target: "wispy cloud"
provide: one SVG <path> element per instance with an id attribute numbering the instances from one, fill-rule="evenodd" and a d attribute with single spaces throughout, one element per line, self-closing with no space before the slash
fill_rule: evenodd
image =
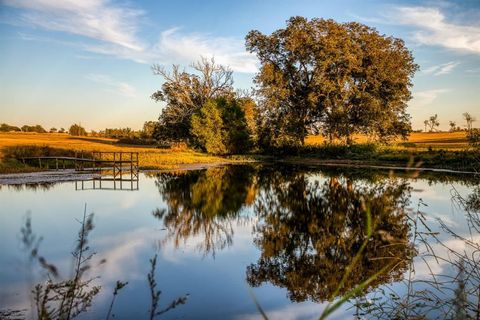
<path id="1" fill-rule="evenodd" d="M 466 70 L 467 73 L 480 73 L 480 66 L 479 68 L 475 68 L 469 69 Z"/>
<path id="2" fill-rule="evenodd" d="M 17 9 L 7 24 L 13 22 L 53 31 L 59 31 L 88 38 L 76 41 L 76 46 L 82 50 L 98 54 L 114 56 L 121 59 L 132 60 L 139 63 L 154 63 L 166 64 L 177 63 L 188 64 L 199 59 L 201 56 L 214 57 L 218 63 L 228 65 L 233 71 L 250 73 L 257 71 L 257 61 L 254 55 L 246 52 L 242 39 L 222 37 L 218 37 L 208 34 L 204 34 L 183 32 L 178 28 L 167 29 L 160 34 L 158 41 L 152 43 L 144 40 L 140 36 L 140 26 L 145 17 L 145 11 L 125 5 L 114 4 L 106 0 L 85 0 L 81 1 L 69 0 L 64 1 L 50 0 L 0 0 L 0 3 Z M 32 36 L 24 36 L 24 40 L 39 40 Z"/>
<path id="3" fill-rule="evenodd" d="M 165 60 L 172 56 L 176 57 L 184 62 L 191 62 L 197 60 L 201 56 L 209 57 L 214 56 L 217 62 L 224 65 L 228 65 L 232 70 L 240 72 L 257 72 L 256 65 L 257 61 L 254 55 L 246 52 L 244 46 L 243 41 L 234 38 L 214 37 L 203 34 L 182 34 L 178 28 L 173 28 L 162 32 L 159 41 L 154 50 L 155 54 Z"/>
<path id="4" fill-rule="evenodd" d="M 417 29 L 413 34 L 414 40 L 421 44 L 442 46 L 446 48 L 453 49 L 476 54 L 480 54 L 480 23 L 476 22 L 475 24 L 467 25 L 462 25 L 447 21 L 445 14 L 439 8 L 415 6 L 417 7 L 395 7 L 389 15 L 389 20 L 392 22 L 416 27 Z"/>
<path id="5" fill-rule="evenodd" d="M 120 82 L 114 79 L 107 75 L 101 74 L 86 74 L 85 78 L 96 83 L 102 84 L 107 87 L 107 91 L 116 93 L 121 95 L 127 97 L 131 98 L 136 97 L 136 91 L 134 87 L 124 82 Z"/>
<path id="6" fill-rule="evenodd" d="M 454 69 L 454 68 L 460 64 L 460 62 L 456 61 L 452 61 L 450 62 L 433 66 L 426 69 L 424 71 L 425 74 L 431 74 L 435 76 L 443 75 L 451 73 Z"/>
<path id="7" fill-rule="evenodd" d="M 84 0 L 80 1 L 70 0 L 63 1 L 51 0 L 2 0 L 2 4 L 18 8 L 23 9 L 19 14 L 19 18 L 25 23 L 33 26 L 55 31 L 60 31 L 83 36 L 103 41 L 133 50 L 138 51 L 142 51 L 142 45 L 138 40 L 136 36 L 138 27 L 136 22 L 141 18 L 144 13 L 143 11 L 125 6 L 114 6 L 104 0 Z"/>
<path id="8" fill-rule="evenodd" d="M 411 107 L 417 108 L 421 108 L 429 105 L 432 103 L 442 94 L 451 91 L 448 89 L 431 89 L 429 90 L 419 91 L 413 93 L 413 98 L 409 105 Z"/>

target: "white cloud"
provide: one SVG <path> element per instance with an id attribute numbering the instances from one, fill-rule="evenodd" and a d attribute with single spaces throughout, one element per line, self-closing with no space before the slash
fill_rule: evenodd
<path id="1" fill-rule="evenodd" d="M 91 81 L 102 84 L 107 86 L 109 92 L 114 92 L 123 96 L 132 98 L 136 96 L 136 91 L 134 87 L 126 83 L 118 81 L 114 79 L 107 75 L 99 74 L 88 74 L 84 77 Z"/>
<path id="2" fill-rule="evenodd" d="M 142 51 L 142 45 L 136 37 L 137 27 L 136 21 L 143 15 L 143 11 L 124 6 L 112 6 L 107 0 L 84 0 L 80 1 L 70 0 L 61 1 L 53 0 L 3 0 L 2 4 L 23 9 L 19 17 L 24 23 L 49 30 L 60 31 L 83 36 L 103 41 L 136 51 Z"/>
<path id="3" fill-rule="evenodd" d="M 419 29 L 414 32 L 414 39 L 421 44 L 430 45 L 436 45 L 448 48 L 476 54 L 480 54 L 480 24 L 464 25 L 457 24 L 446 21 L 445 14 L 437 8 L 421 7 L 398 7 L 393 10 L 393 13 L 390 18 L 393 22 L 417 27 Z"/>
<path id="4" fill-rule="evenodd" d="M 460 62 L 456 61 L 452 61 L 447 63 L 433 66 L 424 70 L 425 75 L 426 74 L 431 74 L 435 76 L 443 75 L 448 74 L 452 72 L 454 68 L 460 64 Z"/>
<path id="5" fill-rule="evenodd" d="M 437 97 L 441 94 L 449 91 L 449 89 L 431 89 L 429 90 L 419 91 L 413 93 L 413 98 L 411 102 L 409 104 L 410 107 L 421 108 L 426 106 L 429 105 L 435 101 Z"/>
<path id="6" fill-rule="evenodd" d="M 179 32 L 178 28 L 174 28 L 162 32 L 159 42 L 155 49 L 160 57 L 167 58 L 173 56 L 188 63 L 197 60 L 201 56 L 209 57 L 214 56 L 217 63 L 229 66 L 232 70 L 240 72 L 257 72 L 256 65 L 257 61 L 254 55 L 245 51 L 243 42 L 233 38 L 212 37 L 208 35 L 198 34 L 183 34 Z"/>
<path id="7" fill-rule="evenodd" d="M 474 69 L 469 69 L 465 71 L 468 73 L 480 73 L 480 68 L 472 68 Z"/>
<path id="8" fill-rule="evenodd" d="M 0 0 L 1 4 L 11 6 L 19 9 L 18 16 L 10 17 L 6 23 L 18 25 L 19 23 L 48 30 L 64 32 L 89 38 L 89 42 L 76 42 L 76 46 L 82 50 L 99 54 L 114 56 L 121 59 L 132 60 L 139 63 L 182 64 L 189 64 L 197 60 L 202 56 L 207 57 L 214 57 L 218 63 L 228 66 L 234 71 L 252 73 L 257 71 L 257 60 L 254 55 L 245 51 L 243 39 L 223 37 L 216 37 L 209 34 L 189 33 L 183 33 L 177 28 L 167 29 L 160 34 L 157 42 L 151 43 L 142 40 L 139 36 L 140 24 L 145 15 L 144 11 L 124 5 L 115 5 L 107 0 L 85 0 L 81 1 L 71 0 L 62 1 L 52 0 Z M 39 39 L 35 37 L 23 35 L 23 40 L 49 41 L 45 38 Z M 51 39 L 54 43 L 62 43 L 57 40 Z"/>

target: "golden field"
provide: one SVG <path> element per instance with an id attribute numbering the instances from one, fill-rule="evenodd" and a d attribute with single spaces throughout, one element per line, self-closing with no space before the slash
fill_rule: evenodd
<path id="1" fill-rule="evenodd" d="M 3 162 L 6 148 L 18 146 L 47 146 L 51 148 L 78 151 L 129 152 L 139 152 L 139 163 L 142 168 L 153 168 L 158 169 L 175 168 L 182 164 L 205 163 L 219 163 L 233 160 L 220 157 L 212 156 L 187 149 L 160 149 L 148 146 L 118 145 L 115 139 L 111 139 L 92 137 L 74 137 L 67 134 L 49 133 L 40 134 L 36 133 L 0 133 L 0 172 L 23 171 L 19 167 L 18 170 L 8 170 L 14 168 L 6 168 L 5 163 L 3 171 L 1 163 Z"/>
<path id="2" fill-rule="evenodd" d="M 7 173 L 37 170 L 31 167 L 25 167 L 20 163 L 5 156 L 8 148 L 17 147 L 46 147 L 73 151 L 138 152 L 140 167 L 144 169 L 175 169 L 181 165 L 196 164 L 207 164 L 233 162 L 242 161 L 224 157 L 214 156 L 184 148 L 175 148 L 161 149 L 149 146 L 124 145 L 118 144 L 116 139 L 92 137 L 75 137 L 67 134 L 51 133 L 40 134 L 36 133 L 0 133 L 0 173 Z M 468 143 L 464 132 L 429 132 L 427 133 L 412 133 L 407 141 L 396 140 L 383 148 L 384 152 L 399 155 L 403 154 L 402 149 L 406 154 L 411 151 L 441 150 L 454 151 L 467 149 Z M 326 140 L 321 136 L 309 136 L 306 140 L 306 145 L 321 145 Z M 358 143 L 369 142 L 365 136 L 356 136 L 354 140 Z"/>
<path id="3" fill-rule="evenodd" d="M 413 132 L 406 141 L 400 140 L 392 142 L 391 146 L 397 148 L 402 148 L 424 150 L 430 148 L 435 149 L 439 149 L 460 150 L 468 147 L 468 142 L 466 138 L 466 132 L 462 131 L 457 132 Z M 323 144 L 325 138 L 321 136 L 307 136 L 305 143 L 308 145 L 316 145 Z M 364 143 L 368 142 L 368 138 L 366 136 L 358 135 L 354 137 L 355 142 L 360 143 Z"/>

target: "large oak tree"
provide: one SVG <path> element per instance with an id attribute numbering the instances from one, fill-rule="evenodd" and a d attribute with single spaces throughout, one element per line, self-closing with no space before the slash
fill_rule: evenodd
<path id="1" fill-rule="evenodd" d="M 407 102 L 411 97 L 412 78 L 418 67 L 414 62 L 411 52 L 406 48 L 402 40 L 380 34 L 374 29 L 359 23 L 339 23 L 332 20 L 316 19 L 308 20 L 302 17 L 292 17 L 287 22 L 286 28 L 277 30 L 270 35 L 266 35 L 256 30 L 249 32 L 246 38 L 247 49 L 258 56 L 261 63 L 261 68 L 255 79 L 260 105 L 261 124 L 259 130 L 260 142 L 267 146 L 302 145 L 306 136 L 312 132 L 321 132 L 332 138 L 345 138 L 349 143 L 353 133 L 363 133 L 382 139 L 387 139 L 397 135 L 406 136 L 410 130 L 410 116 L 406 113 Z"/>

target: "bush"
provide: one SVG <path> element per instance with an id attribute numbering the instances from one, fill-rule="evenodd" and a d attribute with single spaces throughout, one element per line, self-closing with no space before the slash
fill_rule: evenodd
<path id="1" fill-rule="evenodd" d="M 251 146 L 249 131 L 246 121 L 244 111 L 236 99 L 230 99 L 220 98 L 208 101 L 202 107 L 199 112 L 192 116 L 191 125 L 191 133 L 194 139 L 194 143 L 203 150 L 213 154 L 233 154 L 242 153 L 249 150 Z"/>
<path id="2" fill-rule="evenodd" d="M 46 133 L 47 131 L 40 125 L 31 126 L 25 125 L 21 127 L 21 131 L 26 132 Z"/>
<path id="3" fill-rule="evenodd" d="M 202 106 L 198 114 L 192 115 L 191 126 L 191 133 L 196 139 L 197 144 L 203 149 L 209 153 L 218 154 L 227 154 L 227 148 L 224 143 L 226 137 L 226 133 L 223 127 L 224 127 L 221 111 L 214 100 L 210 100 Z"/>
<path id="4" fill-rule="evenodd" d="M 85 136 L 87 135 L 86 131 L 81 125 L 77 124 L 73 124 L 69 129 L 69 134 L 75 136 Z"/>
<path id="5" fill-rule="evenodd" d="M 5 123 L 2 123 L 0 126 L 0 132 L 17 132 L 22 130 L 18 127 L 9 125 Z"/>

